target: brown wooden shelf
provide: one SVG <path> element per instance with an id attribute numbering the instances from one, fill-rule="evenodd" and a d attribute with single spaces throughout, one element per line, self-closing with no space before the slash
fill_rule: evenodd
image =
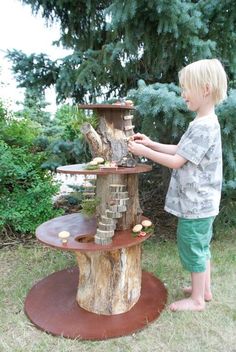
<path id="1" fill-rule="evenodd" d="M 95 235 L 97 226 L 97 222 L 95 218 L 86 218 L 81 212 L 72 214 L 61 216 L 48 221 L 40 225 L 36 230 L 36 236 L 39 241 L 49 246 L 63 250 L 80 251 L 111 251 L 111 250 L 129 247 L 136 245 L 144 241 L 150 237 L 150 233 L 143 237 L 133 237 L 131 230 L 116 231 L 111 244 L 107 245 L 99 245 L 93 242 L 80 242 L 80 240 L 86 236 L 90 237 Z M 63 244 L 58 236 L 60 231 L 69 231 L 71 236 L 69 238 L 67 243 Z M 147 219 L 143 217 L 142 220 Z"/>
<path id="2" fill-rule="evenodd" d="M 109 109 L 114 110 L 133 110 L 136 108 L 132 105 L 124 104 L 82 104 L 77 107 L 81 109 L 96 110 L 105 110 Z"/>
<path id="3" fill-rule="evenodd" d="M 57 336 L 82 340 L 102 340 L 131 334 L 142 329 L 159 317 L 167 301 L 167 291 L 164 285 L 158 278 L 147 272 L 143 272 L 142 277 L 142 286 L 140 299 L 130 311 L 122 314 L 112 315 L 105 315 L 92 313 L 80 307 L 76 301 L 76 294 L 78 285 L 79 273 L 79 268 L 69 268 L 52 274 L 38 282 L 34 285 L 27 295 L 24 308 L 26 314 L 32 323 L 37 327 L 42 330 Z"/>
<path id="4" fill-rule="evenodd" d="M 79 175 L 90 175 L 88 174 L 95 175 L 118 174 L 135 174 L 149 172 L 153 169 L 152 168 L 151 166 L 146 164 L 139 164 L 135 167 L 129 167 L 131 168 L 124 167 L 120 167 L 108 169 L 108 168 L 103 169 L 91 170 L 85 170 L 86 164 L 75 164 L 73 165 L 67 165 L 58 167 L 57 170 L 58 173 L 68 174 Z"/>

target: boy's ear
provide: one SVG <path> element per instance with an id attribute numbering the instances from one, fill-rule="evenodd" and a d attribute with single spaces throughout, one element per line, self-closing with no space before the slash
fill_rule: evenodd
<path id="1" fill-rule="evenodd" d="M 203 91 L 204 95 L 204 97 L 206 97 L 210 95 L 211 93 L 211 87 L 209 83 L 206 83 L 206 84 Z"/>

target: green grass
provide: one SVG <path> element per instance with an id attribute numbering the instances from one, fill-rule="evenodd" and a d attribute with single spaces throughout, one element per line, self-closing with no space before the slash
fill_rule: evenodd
<path id="1" fill-rule="evenodd" d="M 1 276 L 0 295 L 0 352 L 49 352 L 53 351 L 60 352 L 88 352 L 93 351 L 100 352 L 151 352 L 155 351 L 170 352 L 175 351 L 192 352 L 215 351 L 236 352 L 236 234 L 235 230 L 215 240 L 212 244 L 213 263 L 212 267 L 213 287 L 214 300 L 207 304 L 206 310 L 201 313 L 184 312 L 178 313 L 172 313 L 166 309 L 156 321 L 152 323 L 143 330 L 129 336 L 102 341 L 88 341 L 72 340 L 59 337 L 54 337 L 39 330 L 32 325 L 25 315 L 23 309 L 25 297 L 32 286 L 38 281 L 53 272 L 75 265 L 75 259 L 73 254 L 46 248 L 39 244 L 26 247 L 22 246 L 1 250 L 0 257 L 0 272 Z M 143 268 L 159 277 L 165 284 L 168 290 L 168 303 L 183 297 L 180 287 L 189 283 L 189 276 L 187 272 L 183 271 L 179 261 L 175 242 L 171 240 L 158 242 L 153 237 L 143 245 Z"/>

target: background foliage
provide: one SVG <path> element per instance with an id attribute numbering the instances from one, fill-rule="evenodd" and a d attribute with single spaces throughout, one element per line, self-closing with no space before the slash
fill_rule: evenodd
<path id="1" fill-rule="evenodd" d="M 94 116 L 87 116 L 75 106 L 79 102 L 99 102 L 103 99 L 115 99 L 129 96 L 135 103 L 137 110 L 135 118 L 136 130 L 147 134 L 153 139 L 165 143 L 176 143 L 192 118 L 180 96 L 177 78 L 178 70 L 190 62 L 200 59 L 217 57 L 224 63 L 229 79 L 229 98 L 217 110 L 222 129 L 224 168 L 224 180 L 221 213 L 218 222 L 224 225 L 235 225 L 236 206 L 235 191 L 236 161 L 235 119 L 236 97 L 235 81 L 236 77 L 236 14 L 233 1 L 205 0 L 194 1 L 136 0 L 123 1 L 113 0 L 90 1 L 42 0 L 21 0 L 25 4 L 31 6 L 33 14 L 41 13 L 48 23 L 59 21 L 61 28 L 61 35 L 56 44 L 71 50 L 71 54 L 54 61 L 44 53 L 27 55 L 20 51 L 12 50 L 7 53 L 19 86 L 26 88 L 23 108 L 12 119 L 1 102 L 0 107 L 1 121 L 4 125 L 1 129 L 0 136 L 2 152 L 9 160 L 10 169 L 14 169 L 13 187 L 5 184 L 6 199 L 13 198 L 11 188 L 20 193 L 22 173 L 27 186 L 40 184 L 41 180 L 50 183 L 48 170 L 54 171 L 58 165 L 77 163 L 88 161 L 91 157 L 90 152 L 81 135 L 80 130 L 81 123 L 88 120 L 95 126 L 97 122 Z M 44 96 L 45 89 L 53 85 L 56 89 L 58 102 L 62 102 L 53 120 L 45 111 L 46 104 Z M 170 173 L 168 169 L 155 165 L 155 174 L 161 175 L 161 185 L 157 191 L 164 197 Z M 140 183 L 150 190 L 155 188 L 155 182 L 147 175 L 147 182 Z M 5 183 L 7 178 L 7 159 L 2 157 L 1 161 L 5 166 Z M 30 164 L 34 165 L 37 175 L 31 178 L 32 171 Z M 23 154 L 32 155 L 32 160 L 24 159 Z M 72 106 L 66 103 L 68 98 L 73 102 Z M 23 230 L 31 229 L 26 226 Z M 11 218 L 8 223 L 13 223 Z M 16 162 L 17 168 L 13 168 Z"/>
<path id="2" fill-rule="evenodd" d="M 52 181 L 52 176 L 49 172 L 42 169 L 41 165 L 46 159 L 48 155 L 44 152 L 39 152 L 34 146 L 34 141 L 40 132 L 36 127 L 34 121 L 23 118 L 20 120 L 13 115 L 9 114 L 0 100 L 0 197 L 0 233 L 7 233 L 14 232 L 23 233 L 34 232 L 36 227 L 43 222 L 61 213 L 61 211 L 55 210 L 52 203 L 52 197 L 58 190 L 58 186 Z"/>
<path id="3" fill-rule="evenodd" d="M 98 97 L 103 96 L 107 98 L 114 95 L 125 96 L 128 90 L 137 86 L 138 80 L 143 79 L 147 84 L 177 82 L 177 73 L 181 67 L 194 60 L 215 56 L 221 59 L 226 67 L 230 80 L 234 80 L 236 72 L 236 33 L 235 29 L 236 15 L 234 8 L 235 3 L 230 0 L 171 1 L 159 0 L 131 0 L 127 1 L 109 0 L 90 1 L 80 0 L 76 1 L 58 0 L 21 0 L 25 4 L 30 5 L 34 14 L 41 13 L 48 23 L 55 21 L 59 22 L 61 29 L 61 35 L 56 44 L 61 44 L 66 48 L 71 49 L 72 53 L 64 58 L 53 61 L 44 54 L 38 55 L 34 54 L 28 55 L 16 50 L 10 51 L 8 56 L 12 63 L 20 87 L 39 87 L 43 90 L 52 85 L 56 86 L 58 101 L 62 101 L 66 98 L 72 98 L 74 102 L 93 101 Z"/>
<path id="4" fill-rule="evenodd" d="M 77 107 L 66 104 L 59 107 L 50 126 L 44 126 L 42 132 L 35 142 L 35 143 L 40 150 L 45 150 L 48 156 L 47 160 L 42 164 L 43 168 L 53 171 L 60 165 L 82 163 L 90 160 L 91 156 L 89 148 L 80 131 L 80 127 L 85 121 L 89 122 L 96 127 L 97 121 L 94 115 L 86 116 L 84 112 Z"/>

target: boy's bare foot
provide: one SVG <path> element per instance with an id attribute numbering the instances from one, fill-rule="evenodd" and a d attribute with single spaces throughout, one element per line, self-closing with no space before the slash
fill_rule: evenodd
<path id="1" fill-rule="evenodd" d="M 191 297 L 189 298 L 177 301 L 173 303 L 169 306 L 169 309 L 174 312 L 179 311 L 203 311 L 205 308 L 205 303 L 203 302 L 201 303 L 194 300 Z"/>
<path id="2" fill-rule="evenodd" d="M 205 292 L 204 297 L 204 298 L 206 302 L 210 302 L 212 299 L 212 293 L 210 292 Z M 191 295 L 192 291 L 192 287 L 191 286 L 189 287 L 185 287 L 183 288 L 183 292 L 188 295 Z"/>

